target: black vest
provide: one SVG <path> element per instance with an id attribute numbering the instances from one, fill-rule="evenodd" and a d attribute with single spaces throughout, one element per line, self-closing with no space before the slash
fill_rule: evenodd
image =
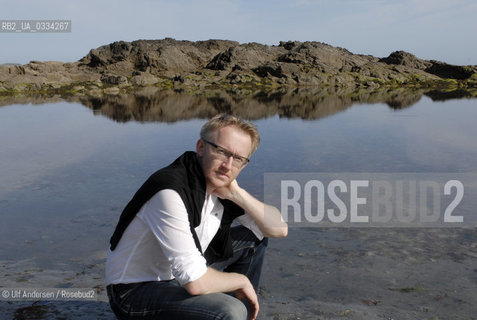
<path id="1" fill-rule="evenodd" d="M 202 208 L 205 200 L 206 192 L 205 178 L 196 153 L 190 151 L 185 153 L 178 158 L 170 165 L 156 172 L 144 183 L 124 209 L 121 215 L 117 226 L 110 240 L 111 250 L 115 249 L 123 233 L 144 204 L 158 192 L 164 189 L 171 189 L 177 192 L 180 196 L 187 210 L 190 227 L 195 243 L 200 252 L 204 254 L 194 228 L 200 224 Z M 234 203 L 228 200 L 219 199 L 224 207 L 224 212 L 219 229 L 209 246 L 205 254 L 208 261 L 212 260 L 215 261 L 225 259 L 233 255 L 230 232 L 230 226 L 234 219 L 240 215 L 244 214 L 244 210 Z"/>

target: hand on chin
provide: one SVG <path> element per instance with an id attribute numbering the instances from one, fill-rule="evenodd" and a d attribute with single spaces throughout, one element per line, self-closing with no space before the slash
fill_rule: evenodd
<path id="1" fill-rule="evenodd" d="M 222 199 L 226 199 L 231 200 L 233 201 L 234 197 L 234 195 L 237 191 L 238 185 L 235 179 L 231 181 L 224 184 L 220 186 L 216 185 L 216 187 L 213 191 L 213 194 Z"/>

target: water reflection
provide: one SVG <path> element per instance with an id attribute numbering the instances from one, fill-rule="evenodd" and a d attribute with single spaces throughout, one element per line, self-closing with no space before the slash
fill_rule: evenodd
<path id="1" fill-rule="evenodd" d="M 469 96 L 465 91 L 443 92 L 417 90 L 361 91 L 307 90 L 240 95 L 216 91 L 196 95 L 172 91 L 159 91 L 148 89 L 135 95 L 99 97 L 19 97 L 0 100 L 0 104 L 43 104 L 0 107 L 0 135 L 3 139 L 0 151 L 0 240 L 1 244 L 0 275 L 4 287 L 94 287 L 103 284 L 105 254 L 109 239 L 124 205 L 152 172 L 169 163 L 185 150 L 193 150 L 205 118 L 220 112 L 234 113 L 252 120 L 260 129 L 262 144 L 240 176 L 240 185 L 259 198 L 263 198 L 265 173 L 277 172 L 368 173 L 451 173 L 452 178 L 477 172 L 477 134 L 475 101 L 463 99 L 438 103 L 432 102 Z M 388 282 L 389 274 L 401 287 L 424 283 L 434 292 L 468 292 L 459 303 L 449 302 L 448 313 L 476 314 L 473 302 L 476 290 L 473 284 L 477 245 L 475 229 L 409 230 L 349 229 L 329 230 L 318 228 L 293 228 L 288 239 L 271 248 L 267 283 L 278 284 L 268 292 L 276 292 L 301 308 L 306 299 L 294 298 L 294 292 L 321 299 L 340 286 L 333 296 L 357 301 L 380 288 L 384 301 L 391 301 L 396 293 L 387 289 L 399 286 Z M 435 300 L 430 294 L 417 302 L 405 293 L 414 304 L 427 305 Z M 440 275 L 453 269 L 454 289 Z M 290 276 L 289 270 L 299 270 L 290 281 L 276 281 Z M 469 212 L 476 214 L 473 196 Z M 373 266 L 376 272 L 369 272 L 369 266 Z M 338 269 L 346 273 L 334 273 Z"/>
<path id="2" fill-rule="evenodd" d="M 228 113 L 237 115 L 243 118 L 254 120 L 272 117 L 277 115 L 281 118 L 296 118 L 310 120 L 316 120 L 336 114 L 345 110 L 354 104 L 359 103 L 371 104 L 384 103 L 393 109 L 401 109 L 409 107 L 416 103 L 424 96 L 428 96 L 434 101 L 473 97 L 472 93 L 465 90 L 444 91 L 419 89 L 394 89 L 371 91 L 373 90 L 355 90 L 331 88 L 325 89 L 298 89 L 291 91 L 256 92 L 244 94 L 222 91 L 204 91 L 199 94 L 194 94 L 171 90 L 160 90 L 154 87 L 149 87 L 132 94 L 125 95 L 87 96 L 41 96 L 5 98 L 0 101 L 0 105 L 33 103 L 40 104 L 63 101 L 78 102 L 91 109 L 98 115 L 103 115 L 117 122 L 127 122 L 131 121 L 146 122 L 174 122 L 198 118 L 202 119 L 209 118 L 218 113 Z"/>

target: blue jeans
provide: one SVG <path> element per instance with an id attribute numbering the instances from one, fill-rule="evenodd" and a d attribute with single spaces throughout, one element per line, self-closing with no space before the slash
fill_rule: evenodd
<path id="1" fill-rule="evenodd" d="M 247 320 L 247 309 L 245 304 L 231 295 L 223 293 L 215 293 L 203 295 L 192 296 L 175 280 L 167 281 L 153 281 L 137 283 L 109 285 L 107 290 L 111 308 L 119 320 L 134 319 L 185 319 L 189 320 L 208 319 Z M 234 255 L 230 259 L 220 262 L 208 261 L 209 265 L 215 269 L 226 272 L 237 272 L 247 276 L 256 290 L 258 289 L 261 271 L 268 239 L 258 240 L 249 229 L 239 226 L 231 229 Z"/>

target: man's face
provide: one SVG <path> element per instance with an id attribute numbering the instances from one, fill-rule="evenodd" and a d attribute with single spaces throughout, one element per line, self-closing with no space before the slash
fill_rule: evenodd
<path id="1" fill-rule="evenodd" d="M 234 161 L 232 156 L 224 159 L 217 155 L 217 150 L 215 147 L 201 139 L 197 143 L 197 153 L 201 161 L 202 167 L 205 175 L 208 193 L 215 189 L 229 185 L 238 175 L 245 165 L 238 167 L 234 165 Z M 240 129 L 234 126 L 228 126 L 215 131 L 210 137 L 206 137 L 207 140 L 220 147 L 234 154 L 245 158 L 249 158 L 252 148 L 251 137 L 246 133 Z"/>

